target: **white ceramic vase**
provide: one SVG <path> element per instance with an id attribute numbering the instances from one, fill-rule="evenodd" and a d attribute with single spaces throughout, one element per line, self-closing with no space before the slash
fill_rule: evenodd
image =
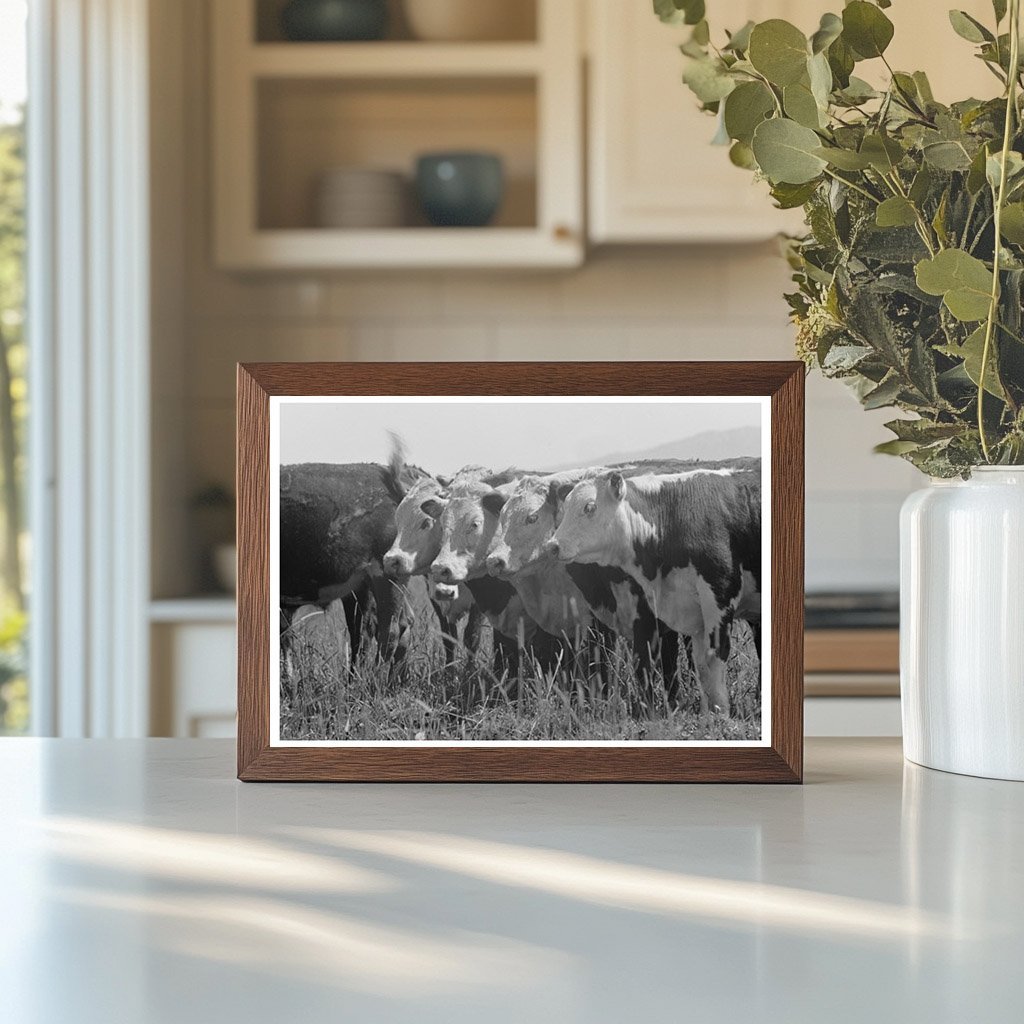
<path id="1" fill-rule="evenodd" d="M 970 480 L 938 481 L 908 497 L 901 512 L 901 608 L 900 651 L 904 755 L 923 766 L 964 774 L 1024 781 L 1024 467 L 983 467 L 975 470 Z"/>

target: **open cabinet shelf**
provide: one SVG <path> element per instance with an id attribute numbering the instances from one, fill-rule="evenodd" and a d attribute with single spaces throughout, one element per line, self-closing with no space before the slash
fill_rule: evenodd
<path id="1" fill-rule="evenodd" d="M 251 0 L 219 0 L 212 10 L 214 110 L 212 122 L 215 260 L 222 268 L 243 270 L 420 267 L 571 267 L 583 259 L 581 66 L 576 5 L 559 0 L 537 0 L 535 41 L 428 44 L 405 39 L 363 43 L 299 43 L 263 40 L 254 20 L 264 12 Z M 494 153 L 502 160 L 505 183 L 501 206 L 489 225 L 477 228 L 432 227 L 415 200 L 414 175 L 419 155 L 451 151 Z M 314 196 L 325 175 L 342 167 L 400 174 L 405 191 L 400 226 L 351 229 L 321 225 Z"/>
<path id="2" fill-rule="evenodd" d="M 538 75 L 543 72 L 544 50 L 535 43 L 464 43 L 446 44 L 400 41 L 396 42 L 299 44 L 291 43 L 257 44 L 250 46 L 246 61 L 254 77 L 337 78 L 342 70 L 345 77 L 401 78 L 419 76 L 476 76 Z"/>

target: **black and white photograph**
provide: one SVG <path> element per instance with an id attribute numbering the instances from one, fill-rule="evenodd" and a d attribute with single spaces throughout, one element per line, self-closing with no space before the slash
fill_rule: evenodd
<path id="1" fill-rule="evenodd" d="M 275 744 L 397 743 L 762 744 L 769 740 L 767 612 L 769 582 L 768 401 L 760 398 L 274 398 L 271 411 L 271 593 L 279 603 L 272 611 L 271 714 Z"/>

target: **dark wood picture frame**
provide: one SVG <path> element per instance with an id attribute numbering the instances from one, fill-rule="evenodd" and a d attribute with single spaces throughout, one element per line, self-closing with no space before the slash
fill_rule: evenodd
<path id="1" fill-rule="evenodd" d="M 238 618 L 238 778 L 244 781 L 653 782 L 802 782 L 803 736 L 804 366 L 797 361 L 771 362 L 514 363 L 295 363 L 239 364 L 237 372 Z M 770 396 L 772 470 L 771 745 L 758 747 L 702 746 L 494 746 L 270 746 L 270 720 L 270 401 L 271 396 L 431 395 L 738 396 Z"/>

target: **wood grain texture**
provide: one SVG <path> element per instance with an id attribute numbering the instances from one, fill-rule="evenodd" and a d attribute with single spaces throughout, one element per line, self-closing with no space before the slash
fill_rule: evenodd
<path id="1" fill-rule="evenodd" d="M 634 782 L 801 782 L 803 748 L 803 440 L 804 366 L 798 362 L 507 363 L 357 363 L 245 364 L 238 367 L 238 421 L 239 667 L 238 777 L 245 781 Z M 770 747 L 570 747 L 540 744 L 528 747 L 451 746 L 443 747 L 270 747 L 269 582 L 269 399 L 270 395 L 549 395 L 772 396 L 772 731 Z"/>
<path id="2" fill-rule="evenodd" d="M 238 559 L 238 642 L 237 646 L 238 692 L 238 715 L 237 748 L 239 777 L 256 761 L 269 742 L 270 612 L 269 575 L 269 395 L 244 367 L 239 366 L 237 373 L 237 459 L 236 472 Z"/>
<path id="3" fill-rule="evenodd" d="M 899 631 L 895 629 L 809 629 L 805 636 L 805 672 L 894 673 L 899 673 Z"/>

